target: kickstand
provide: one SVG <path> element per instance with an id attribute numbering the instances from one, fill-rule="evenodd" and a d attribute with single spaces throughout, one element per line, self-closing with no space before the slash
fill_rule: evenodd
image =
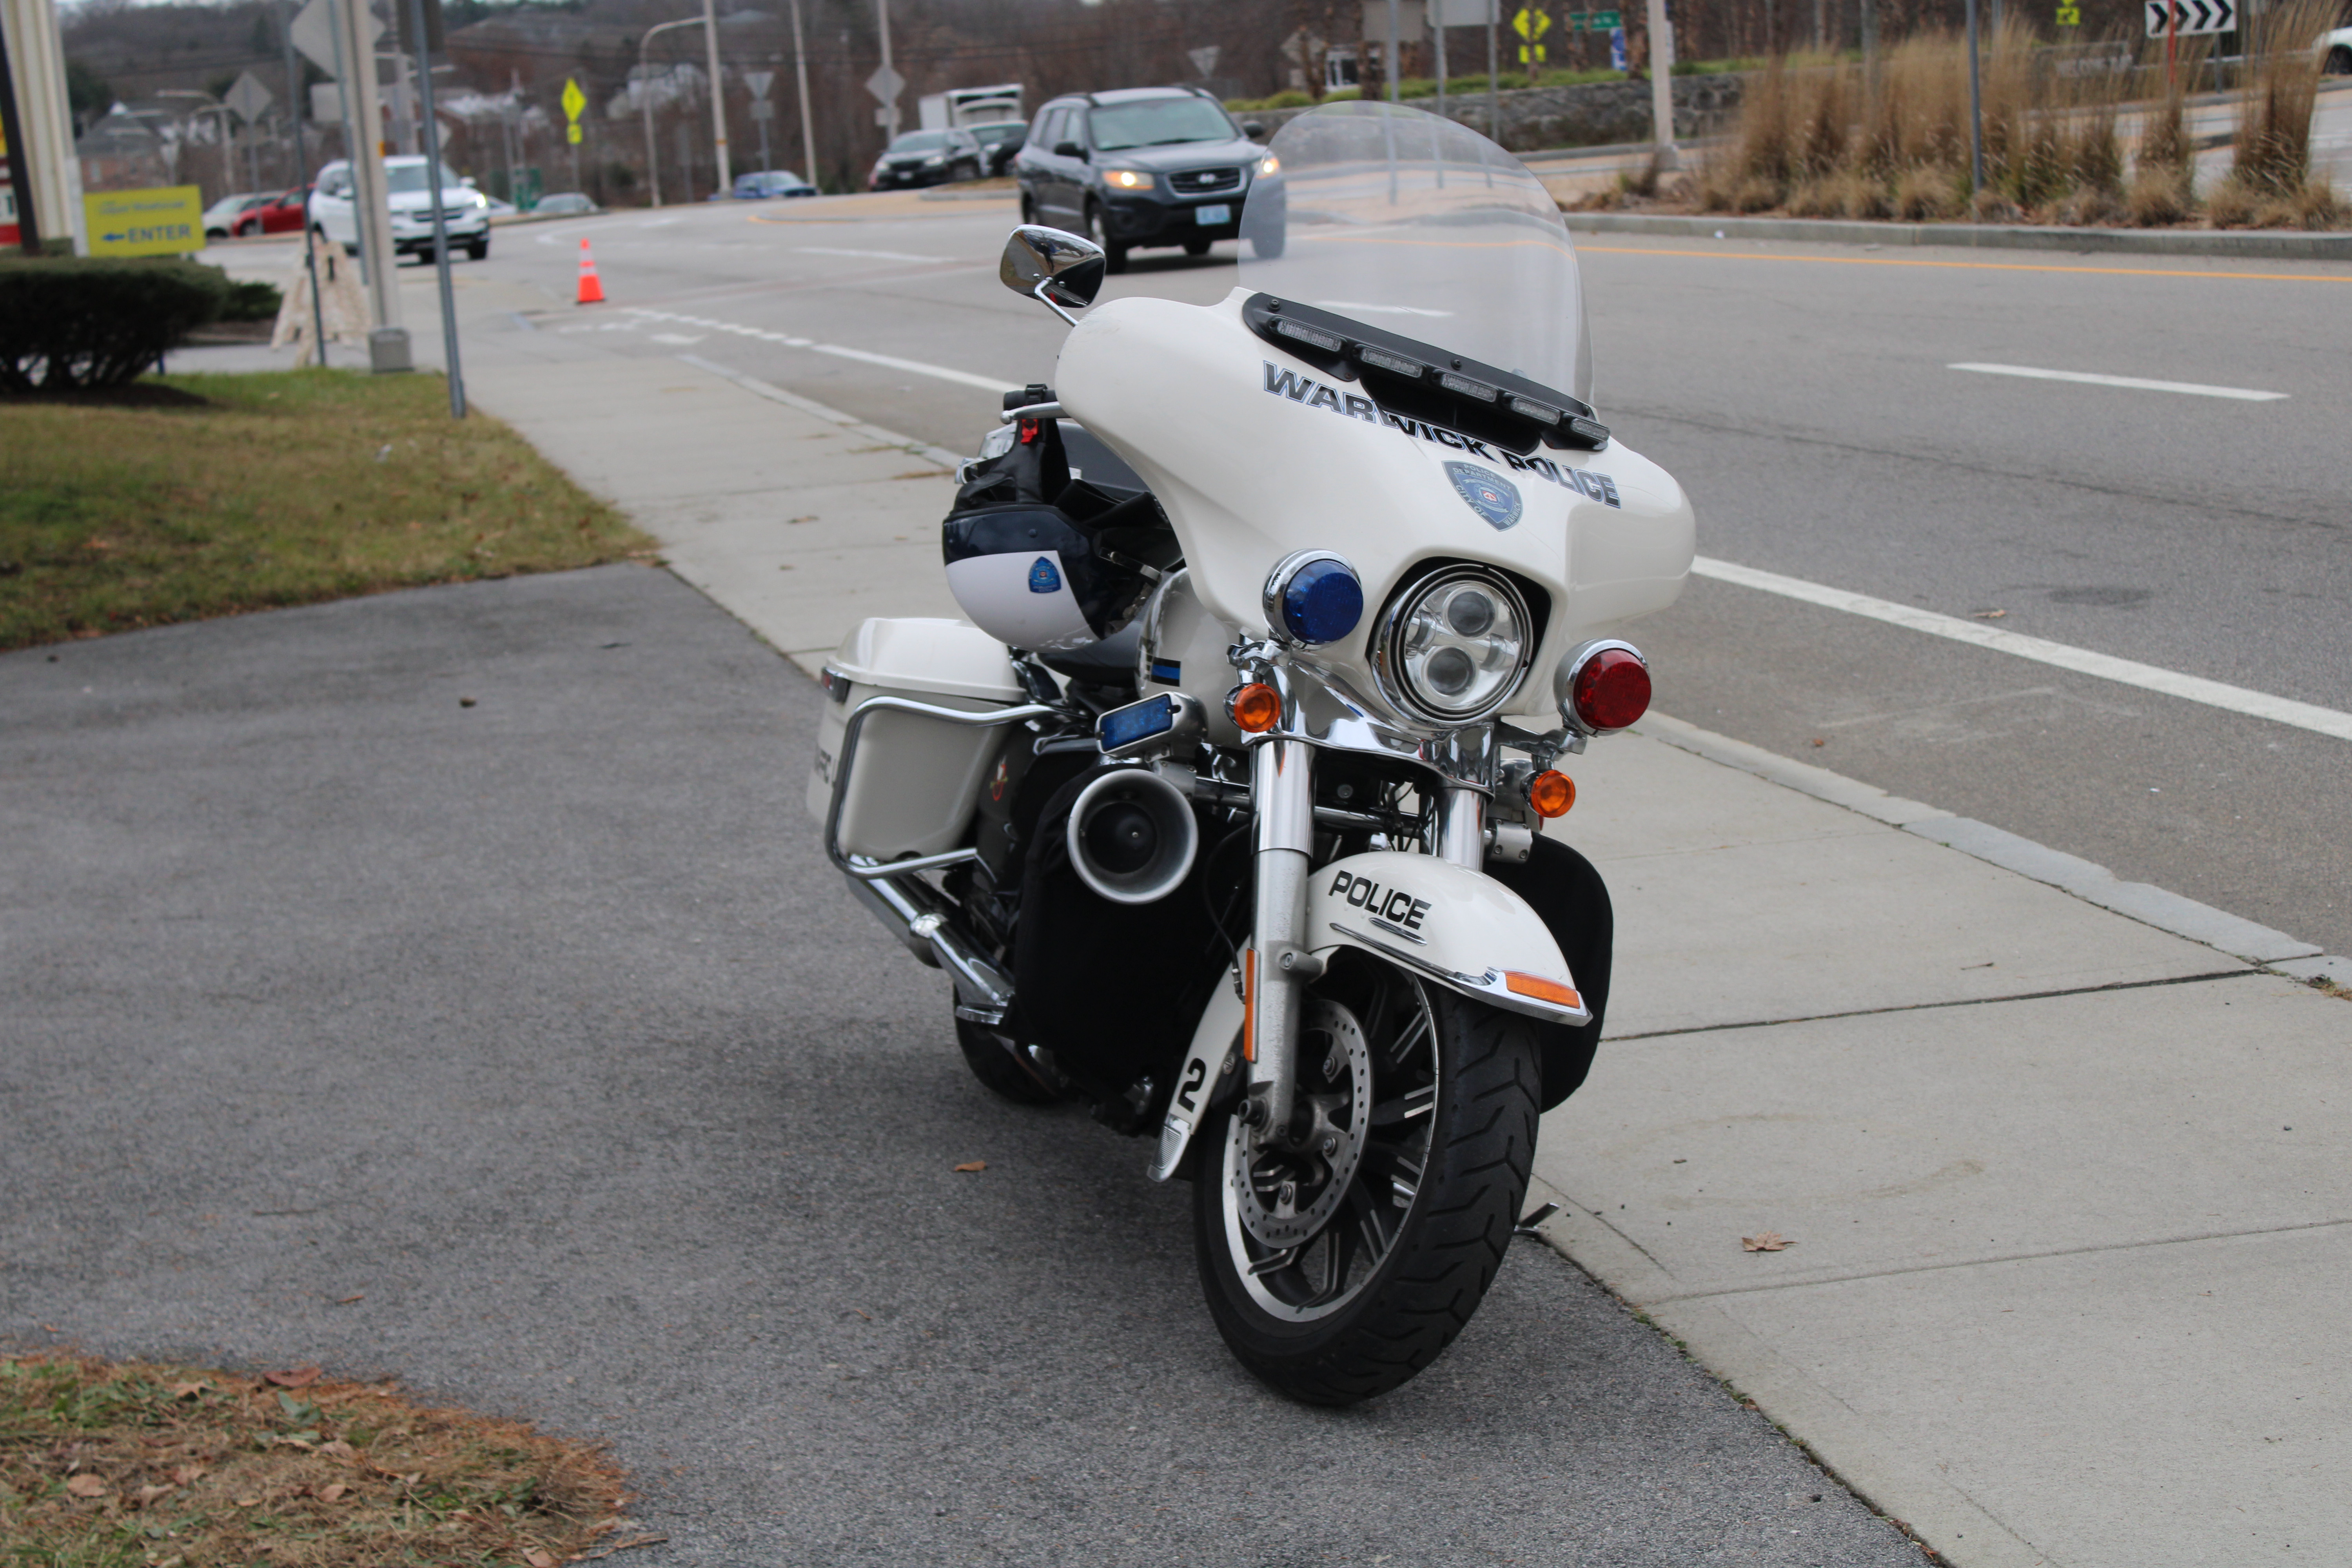
<path id="1" fill-rule="evenodd" d="M 1560 1212 L 1560 1206 L 1558 1203 L 1546 1202 L 1519 1219 L 1514 1228 L 1513 1235 L 1522 1237 L 1535 1237 L 1539 1235 L 1539 1226 Z"/>

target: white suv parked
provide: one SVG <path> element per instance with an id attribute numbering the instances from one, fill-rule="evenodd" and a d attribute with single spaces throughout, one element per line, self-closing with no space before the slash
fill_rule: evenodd
<path id="1" fill-rule="evenodd" d="M 431 257 L 434 243 L 432 197 L 428 188 L 427 162 L 423 156 L 390 156 L 383 160 L 388 189 L 394 253 Z M 353 179 L 349 163 L 339 160 L 323 166 L 309 205 L 311 226 L 352 253 L 358 250 L 358 234 L 353 198 Z M 463 250 L 476 261 L 487 258 L 490 247 L 488 201 L 477 191 L 455 182 L 445 163 L 442 201 L 445 225 L 452 252 Z"/>

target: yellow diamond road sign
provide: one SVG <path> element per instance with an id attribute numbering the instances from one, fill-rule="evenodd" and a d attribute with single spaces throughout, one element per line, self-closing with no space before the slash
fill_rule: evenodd
<path id="1" fill-rule="evenodd" d="M 197 185 L 86 194 L 83 198 L 89 255 L 105 257 L 150 257 L 194 251 L 205 247 L 202 197 Z"/>
<path id="2" fill-rule="evenodd" d="M 567 79 L 561 99 L 562 107 L 568 121 L 576 122 L 586 105 L 585 96 L 574 79 Z"/>

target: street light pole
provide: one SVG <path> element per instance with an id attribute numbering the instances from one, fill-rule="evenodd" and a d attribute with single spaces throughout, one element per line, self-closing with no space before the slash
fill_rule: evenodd
<path id="1" fill-rule="evenodd" d="M 657 208 L 661 204 L 658 166 L 659 161 L 654 129 L 647 50 L 651 39 L 659 33 L 681 27 L 704 25 L 704 18 L 686 18 L 656 25 L 645 32 L 640 38 L 640 63 L 637 77 L 647 158 L 651 204 Z"/>
<path id="2" fill-rule="evenodd" d="M 800 0 L 791 0 L 791 8 L 796 75 L 803 145 L 803 156 L 805 166 L 802 173 L 810 184 L 822 188 L 817 171 L 817 156 L 814 142 L 812 113 L 810 104 L 805 56 L 803 41 L 802 16 Z"/>

